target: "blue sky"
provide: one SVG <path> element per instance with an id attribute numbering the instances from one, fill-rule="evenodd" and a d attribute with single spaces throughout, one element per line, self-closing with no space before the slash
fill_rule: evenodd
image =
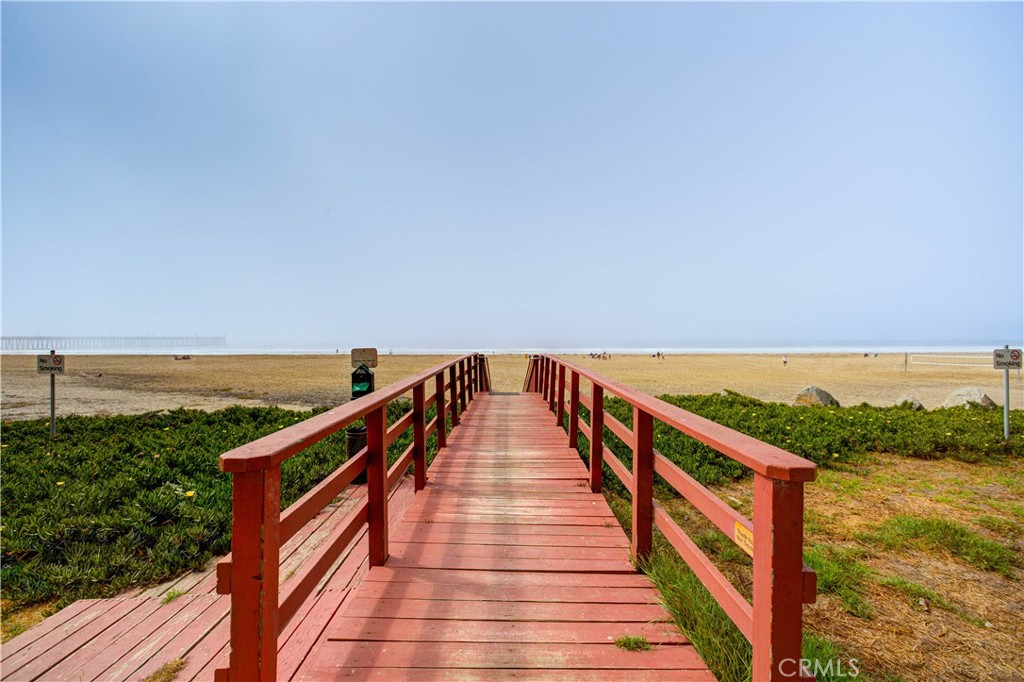
<path id="1" fill-rule="evenodd" d="M 2 4 L 3 334 L 226 335 L 229 345 L 431 347 L 857 343 L 1019 343 L 1024 325 L 1024 52 L 1022 4 L 206 4 L 13 4 Z"/>

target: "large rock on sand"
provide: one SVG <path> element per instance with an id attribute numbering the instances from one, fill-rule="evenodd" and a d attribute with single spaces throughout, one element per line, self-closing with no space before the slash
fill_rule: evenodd
<path id="1" fill-rule="evenodd" d="M 795 398 L 793 406 L 831 406 L 840 407 L 839 403 L 832 395 L 820 388 L 815 386 L 809 386 L 799 392 Z"/>
<path id="2" fill-rule="evenodd" d="M 992 408 L 996 407 L 996 403 L 980 389 L 976 387 L 966 387 L 957 390 L 950 394 L 943 404 L 943 408 L 961 407 L 970 407 L 973 402 L 984 408 Z"/>
<path id="3" fill-rule="evenodd" d="M 915 411 L 924 411 L 925 409 L 922 403 L 912 395 L 901 395 L 896 402 L 894 406 Z"/>

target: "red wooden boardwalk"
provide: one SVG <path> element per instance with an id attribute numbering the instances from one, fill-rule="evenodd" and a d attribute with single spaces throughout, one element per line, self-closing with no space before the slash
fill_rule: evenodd
<path id="1" fill-rule="evenodd" d="M 383 567 L 374 567 L 328 623 L 325 634 L 299 672 L 300 679 L 418 679 L 625 679 L 642 674 L 644 679 L 703 680 L 714 679 L 693 648 L 671 623 L 648 579 L 636 573 L 629 561 L 629 542 L 601 494 L 590 493 L 587 470 L 539 395 L 480 394 L 430 469 L 428 486 L 418 494 L 390 539 L 390 556 Z M 631 652 L 616 647 L 615 639 L 624 635 L 644 635 L 655 646 L 652 652 Z"/>
<path id="2" fill-rule="evenodd" d="M 538 394 L 507 395 L 479 393 L 431 467 L 428 486 L 413 497 L 411 481 L 404 477 L 391 493 L 390 555 L 385 566 L 367 569 L 365 533 L 352 542 L 339 564 L 279 637 L 278 679 L 326 680 L 331 679 L 624 679 L 643 669 L 644 679 L 713 680 L 693 648 L 670 622 L 650 582 L 631 568 L 628 540 L 601 495 L 590 492 L 586 468 Z M 3 646 L 0 672 L 5 680 L 141 680 L 177 657 L 187 660 L 176 681 L 213 680 L 215 669 L 227 666 L 229 646 L 229 597 L 214 593 L 216 578 L 213 569 L 115 599 L 79 601 Z M 352 486 L 281 548 L 281 587 L 366 495 L 363 487 Z M 613 644 L 621 635 L 643 635 L 655 646 L 652 652 L 628 652 Z M 186 593 L 165 605 L 161 599 L 172 589 Z"/>
<path id="3" fill-rule="evenodd" d="M 815 573 L 802 564 L 803 484 L 815 478 L 815 464 L 550 355 L 531 358 L 523 394 L 492 394 L 486 357 L 472 353 L 222 454 L 220 468 L 232 475 L 232 555 L 207 572 L 114 599 L 80 601 L 1 647 L 0 675 L 6 680 L 138 680 L 177 658 L 187 661 L 175 679 L 241 682 L 281 680 L 616 679 L 713 680 L 694 648 L 675 630 L 649 581 L 634 571 L 629 555 L 649 556 L 657 527 L 752 645 L 754 680 L 814 679 L 791 665 L 802 652 L 802 604 L 815 601 Z M 753 520 L 745 518 L 654 448 L 654 422 L 702 442 L 753 472 Z M 744 598 L 653 497 L 656 474 L 753 558 L 753 604 Z M 304 448 L 363 419 L 367 445 L 288 508 L 280 510 L 281 463 Z M 600 492 L 605 467 L 620 479 L 632 498 L 631 538 L 629 542 Z M 629 428 L 603 409 L 605 392 L 633 406 Z M 388 427 L 387 404 L 412 392 L 412 408 Z M 619 637 L 639 635 L 654 645 L 651 651 L 631 652 L 615 646 Z M 632 450 L 631 468 L 603 443 L 609 431 Z M 389 467 L 388 449 L 409 429 L 413 441 Z M 590 440 L 589 472 L 575 450 L 579 431 Z M 439 451 L 426 477 L 427 438 L 435 438 Z M 349 484 L 364 471 L 367 483 L 357 487 Z M 172 589 L 185 595 L 162 603 Z M 581 379 L 590 383 L 589 395 L 580 390 Z"/>

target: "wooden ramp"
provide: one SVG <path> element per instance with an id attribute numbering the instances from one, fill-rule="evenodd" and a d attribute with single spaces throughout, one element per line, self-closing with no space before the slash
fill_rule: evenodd
<path id="1" fill-rule="evenodd" d="M 430 468 L 428 486 L 414 495 L 411 476 L 401 477 L 389 493 L 389 557 L 384 565 L 368 569 L 366 528 L 356 535 L 312 595 L 279 634 L 278 680 L 620 679 L 714 680 L 694 649 L 670 622 L 650 581 L 635 572 L 629 561 L 629 542 L 601 494 L 590 493 L 587 469 L 539 394 L 478 394 Z M 0 672 L 5 680 L 142 680 L 177 658 L 187 661 L 175 680 L 213 681 L 216 669 L 228 667 L 230 598 L 215 593 L 216 575 L 212 568 L 153 588 L 136 590 L 115 599 L 80 600 L 6 644 L 0 649 Z M 283 589 L 366 497 L 366 486 L 350 486 L 281 547 L 280 561 Z M 641 634 L 654 646 L 652 651 L 632 652 L 616 647 L 616 638 Z"/>
<path id="2" fill-rule="evenodd" d="M 714 680 L 695 650 L 670 622 L 651 583 L 630 566 L 628 541 L 602 495 L 590 493 L 586 468 L 538 394 L 505 395 L 481 393 L 430 468 L 428 486 L 416 496 L 390 537 L 390 556 L 384 566 L 371 568 L 362 584 L 349 593 L 298 670 L 298 679 L 314 681 L 341 679 L 392 680 L 507 679 Z M 632 652 L 616 647 L 615 640 L 624 635 L 644 635 L 654 646 L 652 651 Z"/>

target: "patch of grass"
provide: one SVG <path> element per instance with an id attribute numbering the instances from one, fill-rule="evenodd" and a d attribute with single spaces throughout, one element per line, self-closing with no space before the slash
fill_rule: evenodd
<path id="1" fill-rule="evenodd" d="M 804 524 L 805 536 L 810 535 L 822 534 L 831 530 L 831 525 L 826 517 L 820 513 L 805 506 L 804 515 Z"/>
<path id="2" fill-rule="evenodd" d="M 989 506 L 997 510 L 1014 516 L 1024 521 L 1024 504 L 1009 501 L 993 499 L 986 499 L 985 503 Z"/>
<path id="3" fill-rule="evenodd" d="M 641 567 L 660 591 L 664 604 L 677 625 L 694 646 L 717 679 L 723 682 L 743 682 L 750 679 L 752 650 L 751 645 L 698 578 L 660 535 L 656 532 L 655 547 L 650 558 L 642 563 Z"/>
<path id="4" fill-rule="evenodd" d="M 859 550 L 843 548 L 827 544 L 814 544 L 805 551 L 804 560 L 817 574 L 818 593 L 830 594 L 838 598 L 847 612 L 859 618 L 870 619 L 874 614 L 873 606 L 863 597 L 871 573 L 870 569 L 858 560 L 863 557 Z"/>
<path id="5" fill-rule="evenodd" d="M 998 516 L 984 515 L 976 519 L 977 524 L 1008 539 L 1013 540 L 1024 536 L 1024 524 Z"/>
<path id="6" fill-rule="evenodd" d="M 834 642 L 805 630 L 803 634 L 803 657 L 812 673 L 816 673 L 816 682 L 848 682 L 852 679 L 867 680 L 867 676 L 863 675 L 859 665 L 854 658 Z"/>
<path id="7" fill-rule="evenodd" d="M 174 682 L 178 675 L 184 668 L 187 662 L 186 658 L 177 658 L 165 664 L 152 674 L 144 679 L 143 682 Z"/>
<path id="8" fill-rule="evenodd" d="M 164 596 L 161 600 L 161 604 L 165 605 L 173 601 L 187 592 L 181 590 L 175 589 L 170 589 Z"/>
<path id="9" fill-rule="evenodd" d="M 696 535 L 691 538 L 704 553 L 710 555 L 717 555 L 722 561 L 734 563 L 746 566 L 752 566 L 752 559 L 723 533 L 716 528 Z"/>
<path id="10" fill-rule="evenodd" d="M 661 533 L 655 529 L 652 554 L 639 565 L 660 591 L 663 603 L 682 633 L 688 638 L 717 679 L 723 682 L 750 682 L 752 646 L 692 571 L 678 555 Z M 605 497 L 623 529 L 629 536 L 631 524 L 631 506 L 627 500 L 606 491 Z"/>
<path id="11" fill-rule="evenodd" d="M 0 622 L 0 642 L 6 642 L 38 624 L 57 611 L 53 603 L 43 603 L 17 608 L 10 601 L 4 600 L 0 607 L 1 618 Z"/>
<path id="12" fill-rule="evenodd" d="M 822 470 L 818 476 L 817 481 L 818 483 L 834 492 L 845 495 L 857 495 L 863 490 L 865 483 L 862 478 L 855 478 L 849 475 L 827 470 Z"/>
<path id="13" fill-rule="evenodd" d="M 906 595 L 909 599 L 913 608 L 920 609 L 920 601 L 923 600 L 933 606 L 950 612 L 959 617 L 966 622 L 979 627 L 987 627 L 984 620 L 946 599 L 932 590 L 915 582 L 898 577 L 889 577 L 878 581 L 881 585 L 895 589 Z"/>
<path id="14" fill-rule="evenodd" d="M 1008 578 L 1014 578 L 1013 568 L 1020 565 L 1020 558 L 1010 549 L 998 543 L 982 537 L 964 525 L 941 518 L 924 518 L 907 515 L 896 515 L 884 521 L 875 531 L 861 534 L 860 538 L 889 550 L 909 548 L 947 552 L 980 569 L 996 572 Z"/>
<path id="15" fill-rule="evenodd" d="M 625 635 L 618 637 L 615 641 L 615 645 L 619 648 L 629 651 L 649 651 L 653 649 L 652 645 L 644 636 L 632 635 Z"/>

